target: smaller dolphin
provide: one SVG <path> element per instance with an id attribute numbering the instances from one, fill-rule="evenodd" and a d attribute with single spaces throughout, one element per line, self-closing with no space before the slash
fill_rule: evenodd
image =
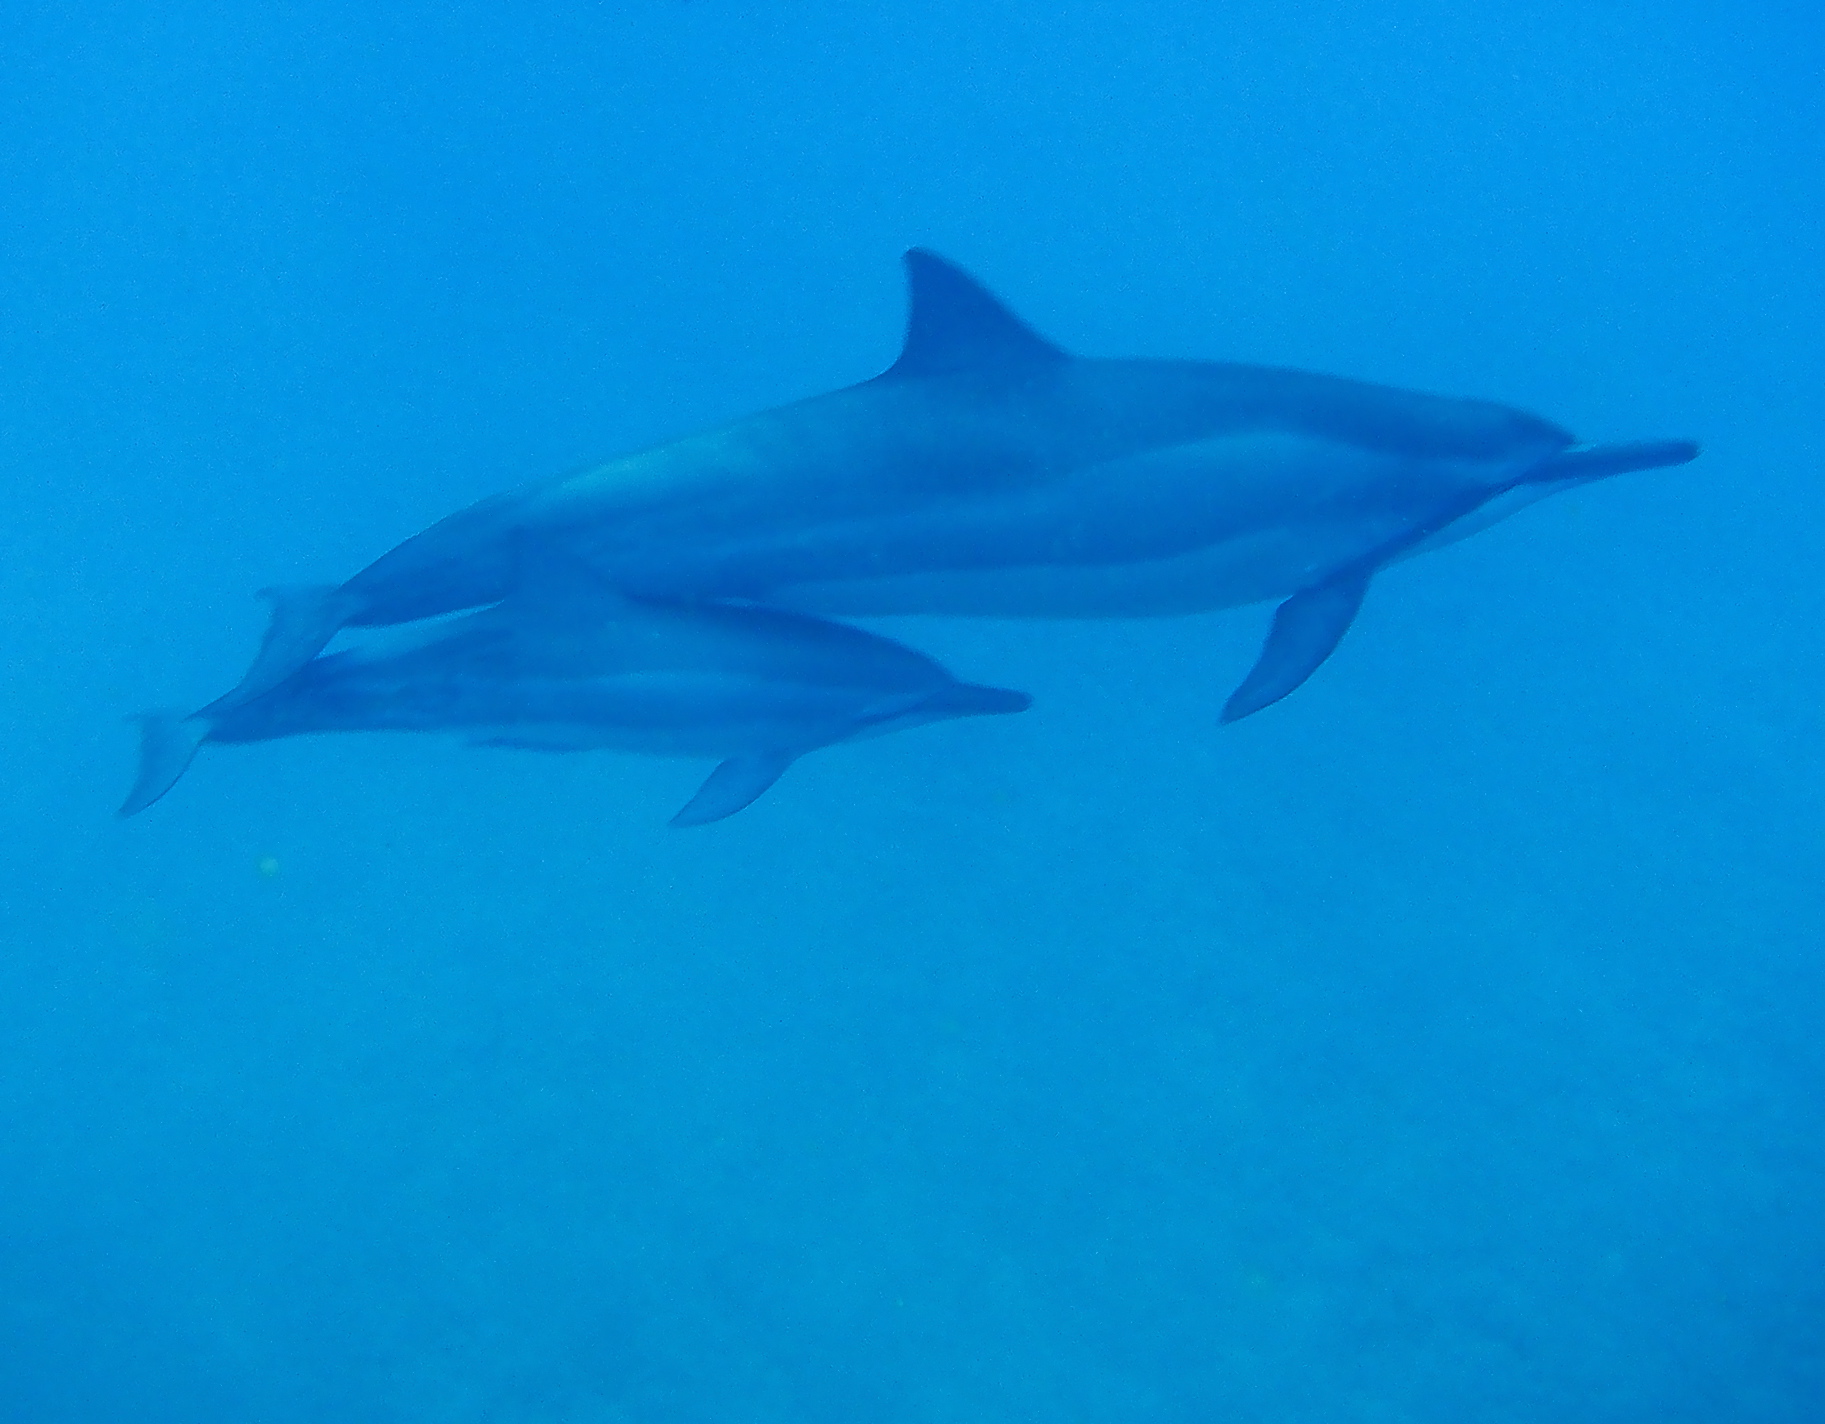
<path id="1" fill-rule="evenodd" d="M 671 823 L 691 827 L 727 818 L 763 794 L 796 758 L 819 747 L 953 717 L 1020 712 L 1031 704 L 1025 693 L 959 682 L 935 661 L 900 643 L 846 625 L 759 608 L 635 603 L 609 591 L 585 569 L 548 555 L 524 567 L 514 592 L 494 607 L 445 622 L 403 647 L 350 649 L 317 656 L 273 688 L 248 700 L 224 698 L 191 714 L 167 712 L 141 716 L 140 772 L 118 814 L 130 817 L 159 800 L 180 778 L 202 743 L 253 742 L 324 731 L 459 731 L 475 744 L 555 751 L 607 748 L 666 755 L 719 758 L 720 763 Z"/>

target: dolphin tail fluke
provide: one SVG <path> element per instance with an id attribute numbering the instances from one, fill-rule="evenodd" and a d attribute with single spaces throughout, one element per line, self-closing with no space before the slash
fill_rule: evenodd
<path id="1" fill-rule="evenodd" d="M 1594 480 L 1621 474 L 1688 463 L 1697 457 L 1701 450 L 1696 442 L 1680 439 L 1663 439 L 1598 446 L 1579 446 L 1561 452 L 1547 461 L 1527 478 L 1527 483 L 1555 482 L 1563 480 Z"/>
<path id="2" fill-rule="evenodd" d="M 136 780 L 117 814 L 123 818 L 134 815 L 150 806 L 166 794 L 187 769 L 211 729 L 206 721 L 178 712 L 165 711 L 146 714 L 137 718 L 140 728 L 140 763 Z"/>
<path id="3" fill-rule="evenodd" d="M 1372 571 L 1354 569 L 1294 595 L 1278 606 L 1264 647 L 1253 669 L 1227 701 L 1220 717 L 1229 724 L 1271 705 L 1300 687 L 1335 650 L 1360 608 Z"/>
<path id="4" fill-rule="evenodd" d="M 254 662 L 240 684 L 212 705 L 215 710 L 227 710 L 244 704 L 276 688 L 318 654 L 355 611 L 355 601 L 338 587 L 323 585 L 273 587 L 261 590 L 259 595 L 270 604 L 272 618 Z"/>
<path id="5" fill-rule="evenodd" d="M 670 821 L 674 827 L 700 826 L 724 819 L 747 807 L 774 784 L 796 757 L 790 753 L 760 753 L 733 757 L 718 764 L 693 797 Z"/>

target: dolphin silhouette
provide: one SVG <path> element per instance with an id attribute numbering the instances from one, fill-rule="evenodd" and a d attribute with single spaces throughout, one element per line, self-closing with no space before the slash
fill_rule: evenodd
<path id="1" fill-rule="evenodd" d="M 433 524 L 339 586 L 267 590 L 274 612 L 263 646 L 230 704 L 271 689 L 318 652 L 341 626 L 400 623 L 492 603 L 507 594 L 522 537 L 567 550 L 628 597 L 693 603 L 748 602 L 825 615 L 928 613 L 1038 617 L 1160 615 L 1282 600 L 1258 663 L 1223 710 L 1232 721 L 1287 695 L 1324 661 L 1347 629 L 1375 572 L 1390 562 L 1462 536 L 1540 497 L 1593 479 L 1692 460 L 1698 446 L 1683 439 L 1588 447 L 1544 419 L 1492 403 L 1419 394 L 1319 374 L 1218 362 L 1079 359 L 1044 339 L 963 271 L 928 251 L 907 253 L 911 308 L 903 353 L 882 376 L 571 475 L 496 496 Z"/>
<path id="2" fill-rule="evenodd" d="M 141 718 L 140 772 L 119 813 L 130 817 L 155 802 L 175 784 L 204 742 L 250 742 L 329 731 L 458 731 L 477 744 L 557 751 L 603 748 L 718 759 L 720 763 L 672 823 L 698 826 L 732 815 L 761 795 L 800 754 L 826 745 L 951 718 L 1023 711 L 1031 701 L 1024 693 L 960 682 L 930 658 L 888 638 L 804 615 L 757 608 L 637 604 L 609 592 L 591 575 L 561 558 L 529 559 L 513 593 L 492 607 L 438 624 L 398 648 L 353 648 L 316 657 L 272 688 L 251 698 L 223 699 L 192 714 L 152 713 Z"/>

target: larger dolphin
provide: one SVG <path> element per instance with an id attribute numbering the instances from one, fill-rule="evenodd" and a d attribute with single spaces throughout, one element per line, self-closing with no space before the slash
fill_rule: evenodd
<path id="1" fill-rule="evenodd" d="M 623 600 L 565 559 L 529 556 L 512 593 L 495 606 L 435 626 L 403 647 L 357 648 L 316 657 L 266 692 L 237 700 L 223 699 L 192 714 L 156 713 L 141 718 L 140 772 L 119 814 L 132 816 L 161 798 L 181 776 L 202 744 L 260 741 L 307 733 L 386 730 L 453 731 L 481 744 L 558 751 L 610 748 L 664 755 L 714 757 L 720 763 L 672 823 L 696 826 L 731 815 L 763 793 L 799 755 L 822 746 L 948 718 L 1022 711 L 1031 702 L 1025 693 L 964 683 L 912 648 L 862 630 L 797 614 L 750 608 L 646 605 Z"/>
<path id="2" fill-rule="evenodd" d="M 1687 462 L 1698 447 L 1680 439 L 1590 448 L 1539 417 L 1488 402 L 1437 397 L 1297 371 L 1221 363 L 1077 358 L 1046 341 L 961 270 L 931 252 L 907 253 L 911 311 L 902 355 L 882 376 L 571 475 L 488 499 L 411 538 L 339 587 L 273 590 L 274 618 L 256 662 L 230 701 L 272 688 L 316 653 L 340 626 L 404 622 L 494 602 L 507 594 L 518 541 L 527 537 L 569 550 L 628 596 L 668 600 L 757 602 L 813 613 L 1104 617 L 1180 613 L 1283 599 L 1259 662 L 1224 710 L 1229 721 L 1277 701 L 1313 672 L 1345 632 L 1375 571 L 1393 560 L 1472 531 L 1547 493 L 1615 473 Z"/>

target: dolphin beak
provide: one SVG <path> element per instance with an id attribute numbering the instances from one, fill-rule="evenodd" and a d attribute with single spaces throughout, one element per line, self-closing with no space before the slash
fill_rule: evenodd
<path id="1" fill-rule="evenodd" d="M 934 695 L 928 705 L 932 711 L 948 717 L 983 715 L 1001 715 L 1023 712 L 1031 706 L 1033 699 L 1029 694 L 1015 690 L 972 684 L 959 684 Z"/>

